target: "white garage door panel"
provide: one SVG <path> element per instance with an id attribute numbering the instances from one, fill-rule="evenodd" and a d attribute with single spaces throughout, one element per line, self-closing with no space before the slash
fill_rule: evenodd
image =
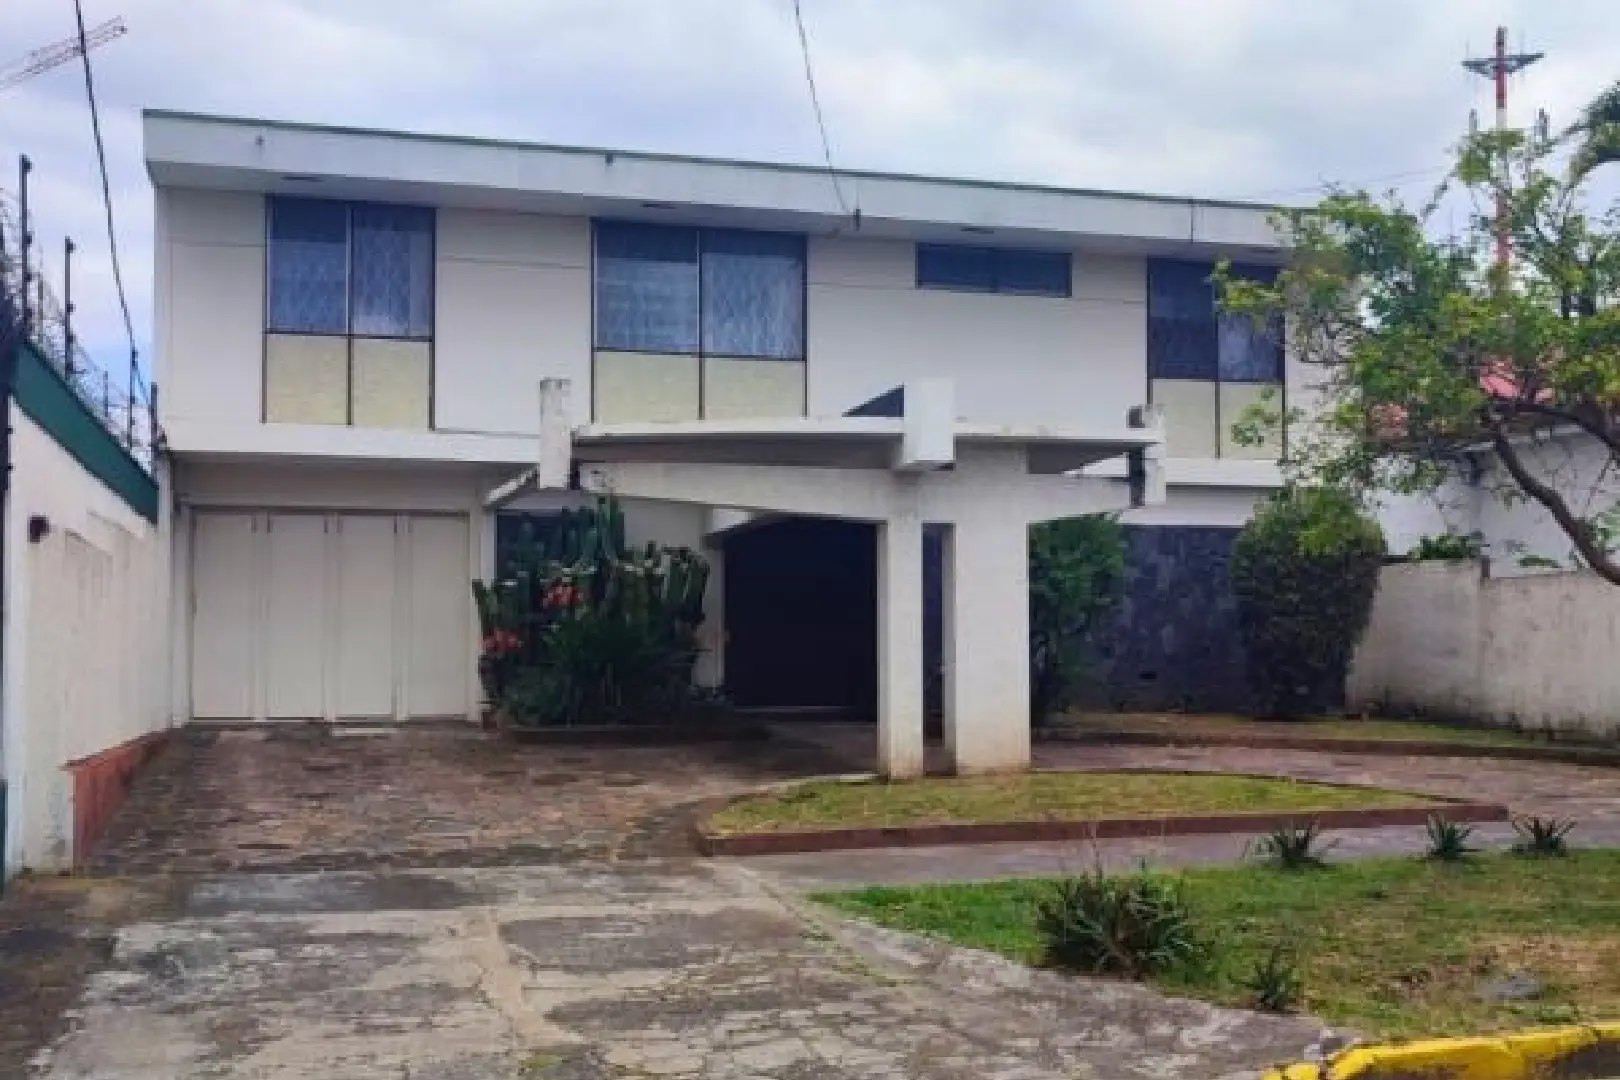
<path id="1" fill-rule="evenodd" d="M 194 527 L 192 601 L 193 605 L 192 710 L 195 717 L 213 719 L 245 719 L 254 716 L 254 632 L 258 618 L 255 596 L 253 514 L 197 514 Z"/>
<path id="2" fill-rule="evenodd" d="M 469 670 L 469 633 L 471 599 L 468 570 L 468 525 L 464 518 L 420 517 L 409 519 L 409 639 L 406 660 L 407 706 L 413 716 L 461 715 L 466 713 Z"/>
<path id="3" fill-rule="evenodd" d="M 390 516 L 345 515 L 339 519 L 338 596 L 338 624 L 335 640 L 337 684 L 336 708 L 339 715 L 351 717 L 386 717 L 394 714 L 395 650 L 394 640 L 396 576 L 395 571 L 396 519 Z"/>
<path id="4" fill-rule="evenodd" d="M 317 719 L 324 716 L 325 618 L 327 521 L 323 514 L 276 515 L 269 516 L 266 550 L 266 609 L 262 650 L 265 662 L 266 716 L 275 719 Z"/>
<path id="5" fill-rule="evenodd" d="M 194 517 L 192 664 L 193 716 L 222 719 L 267 719 L 433 717 L 466 715 L 472 678 L 469 519 L 452 516 L 258 510 L 235 512 L 198 511 Z"/>

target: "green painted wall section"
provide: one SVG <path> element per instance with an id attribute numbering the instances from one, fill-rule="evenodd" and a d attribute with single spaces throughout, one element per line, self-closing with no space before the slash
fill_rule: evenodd
<path id="1" fill-rule="evenodd" d="M 152 476 L 116 439 L 66 381 L 65 377 L 28 343 L 19 347 L 13 397 L 21 409 L 56 440 L 76 461 L 139 514 L 155 524 L 158 516 L 158 487 Z"/>

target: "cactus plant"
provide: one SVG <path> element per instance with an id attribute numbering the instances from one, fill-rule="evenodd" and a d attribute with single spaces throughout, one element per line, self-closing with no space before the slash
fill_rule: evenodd
<path id="1" fill-rule="evenodd" d="M 487 697 L 523 724 L 633 722 L 642 714 L 665 712 L 691 697 L 691 671 L 698 654 L 696 631 L 704 620 L 703 599 L 710 571 L 706 562 L 691 549 L 666 547 L 653 542 L 633 549 L 626 545 L 623 510 L 610 498 L 593 507 L 565 512 L 542 534 L 526 534 L 525 543 L 503 569 L 506 580 L 473 583 L 483 641 L 480 671 Z"/>

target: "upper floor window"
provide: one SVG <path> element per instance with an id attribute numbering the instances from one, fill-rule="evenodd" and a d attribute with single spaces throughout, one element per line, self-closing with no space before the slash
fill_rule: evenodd
<path id="1" fill-rule="evenodd" d="M 596 233 L 596 346 L 602 349 L 773 359 L 804 358 L 804 247 L 802 238 L 784 234 L 600 222 Z"/>
<path id="2" fill-rule="evenodd" d="M 916 248 L 916 281 L 919 288 L 1056 297 L 1069 297 L 1072 293 L 1072 259 L 1070 253 L 1062 252 L 958 245 L 918 244 Z"/>
<path id="3" fill-rule="evenodd" d="M 804 410 L 805 306 L 805 245 L 802 237 L 788 234 L 602 221 L 595 228 L 595 346 L 594 413 L 599 420 L 673 420 L 802 414 Z M 739 361 L 792 361 L 768 367 Z"/>
<path id="4" fill-rule="evenodd" d="M 1278 457 L 1280 446 L 1244 446 L 1234 438 L 1231 429 L 1250 407 L 1281 393 L 1284 377 L 1284 349 L 1281 323 L 1258 327 L 1250 317 L 1225 314 L 1217 309 L 1212 263 L 1171 260 L 1148 260 L 1148 364 L 1151 400 L 1166 407 L 1166 453 L 1172 457 Z M 1233 266 L 1234 274 L 1259 280 L 1274 280 L 1276 270 L 1267 267 Z M 1271 401 L 1271 407 L 1281 408 L 1281 401 Z"/>
<path id="5" fill-rule="evenodd" d="M 265 403 L 266 421 L 422 428 L 429 426 L 434 290 L 434 212 L 427 208 L 272 196 L 268 204 Z"/>

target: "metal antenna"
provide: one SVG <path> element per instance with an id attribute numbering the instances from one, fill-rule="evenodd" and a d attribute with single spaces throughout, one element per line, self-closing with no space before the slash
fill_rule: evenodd
<path id="1" fill-rule="evenodd" d="M 1468 71 L 1493 80 L 1495 90 L 1496 130 L 1499 135 L 1507 131 L 1507 107 L 1508 75 L 1518 73 L 1544 57 L 1544 53 L 1517 52 L 1510 55 L 1507 51 L 1507 28 L 1500 26 L 1496 30 L 1494 56 L 1465 59 L 1461 65 Z M 1500 192 L 1497 198 L 1497 260 L 1499 265 L 1506 265 L 1510 258 L 1510 240 L 1507 223 L 1507 208 Z"/>

